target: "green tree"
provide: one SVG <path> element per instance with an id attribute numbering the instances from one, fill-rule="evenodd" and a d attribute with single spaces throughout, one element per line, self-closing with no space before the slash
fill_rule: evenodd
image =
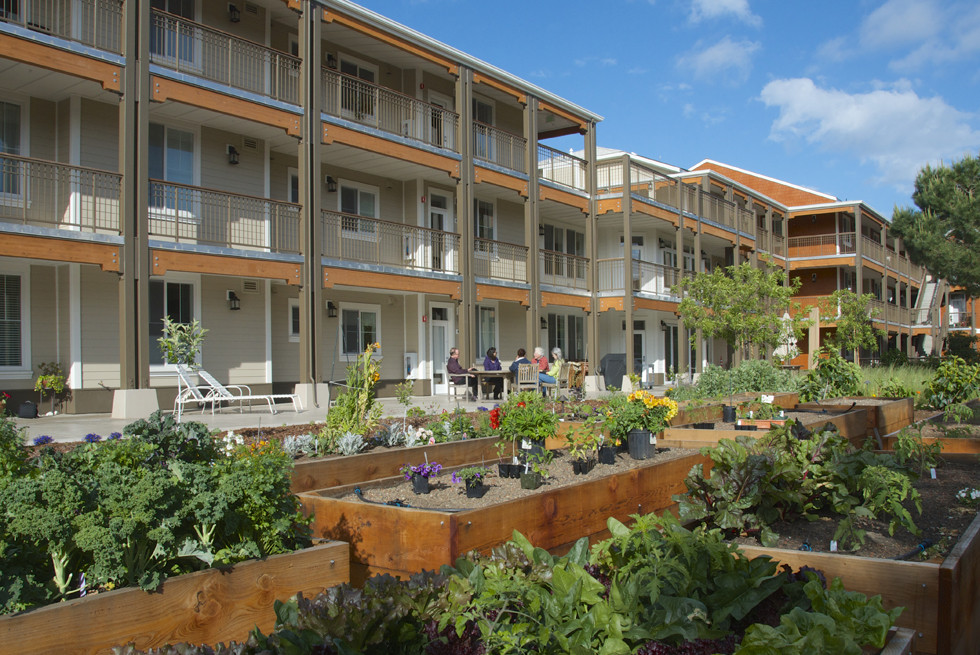
<path id="1" fill-rule="evenodd" d="M 952 285 L 962 287 L 970 297 L 977 297 L 980 292 L 980 159 L 967 155 L 963 160 L 934 168 L 927 166 L 920 170 L 916 178 L 912 199 L 919 210 L 907 207 L 894 209 L 892 233 L 902 238 L 911 261 L 926 267 L 933 276 L 946 279 Z"/>
<path id="2" fill-rule="evenodd" d="M 782 343 L 789 329 L 798 340 L 810 320 L 797 313 L 797 318 L 790 318 L 788 326 L 782 315 L 791 309 L 791 298 L 801 286 L 800 279 L 794 278 L 788 286 L 784 284 L 784 270 L 770 264 L 763 268 L 757 268 L 746 262 L 737 266 L 719 267 L 710 273 L 697 273 L 694 277 L 686 278 L 672 288 L 673 293 L 683 295 L 678 310 L 688 331 L 700 329 L 706 338 L 720 337 L 737 350 L 746 354 L 750 345 L 773 347 Z M 692 335 L 692 343 L 696 342 L 696 336 Z"/>
<path id="3" fill-rule="evenodd" d="M 870 349 L 877 349 L 879 337 L 884 336 L 884 331 L 873 326 L 872 320 L 880 314 L 879 310 L 871 305 L 875 297 L 871 294 L 858 295 L 849 289 L 840 289 L 831 294 L 827 315 L 821 317 L 823 321 L 836 322 L 836 332 L 832 340 L 835 348 L 853 351 L 861 348 Z"/>

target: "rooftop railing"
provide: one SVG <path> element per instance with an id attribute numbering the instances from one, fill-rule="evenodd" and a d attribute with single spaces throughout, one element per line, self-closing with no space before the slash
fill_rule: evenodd
<path id="1" fill-rule="evenodd" d="M 8 22 L 38 32 L 119 54 L 123 51 L 122 20 L 123 0 L 0 0 L 0 22 Z"/>
<path id="2" fill-rule="evenodd" d="M 539 253 L 541 260 L 541 283 L 559 287 L 563 287 L 582 290 L 588 290 L 590 263 L 589 258 L 541 249 Z"/>
<path id="3" fill-rule="evenodd" d="M 323 256 L 382 266 L 457 274 L 458 270 L 460 235 L 396 222 L 324 210 L 322 216 Z"/>
<path id="4" fill-rule="evenodd" d="M 152 62 L 163 67 L 293 104 L 299 103 L 300 59 L 287 54 L 165 12 L 153 11 L 150 30 L 150 53 Z"/>
<path id="5" fill-rule="evenodd" d="M 323 111 L 327 114 L 366 125 L 382 131 L 457 152 L 456 136 L 459 119 L 456 113 L 387 88 L 328 68 L 322 68 Z"/>
<path id="6" fill-rule="evenodd" d="M 474 158 L 489 162 L 511 170 L 526 173 L 525 155 L 527 146 L 527 140 L 520 136 L 483 123 L 474 122 L 472 135 L 473 139 L 473 154 Z"/>
<path id="7" fill-rule="evenodd" d="M 528 279 L 527 270 L 529 249 L 525 246 L 498 241 L 476 238 L 474 242 L 474 250 L 473 270 L 475 276 L 511 282 L 527 283 Z"/>
<path id="8" fill-rule="evenodd" d="M 552 182 L 581 190 L 586 190 L 587 168 L 585 160 L 549 147 L 538 144 L 538 172 L 541 177 Z"/>
<path id="9" fill-rule="evenodd" d="M 148 232 L 149 236 L 181 242 L 284 253 L 300 253 L 300 205 L 155 180 L 151 180 L 149 189 Z"/>
<path id="10" fill-rule="evenodd" d="M 0 158 L 0 220 L 19 224 L 61 228 L 65 230 L 120 234 L 119 202 L 121 195 L 121 175 L 106 171 L 63 164 L 13 155 L 3 154 Z"/>

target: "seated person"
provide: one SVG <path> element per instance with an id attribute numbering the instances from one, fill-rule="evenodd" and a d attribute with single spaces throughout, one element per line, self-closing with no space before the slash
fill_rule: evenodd
<path id="1" fill-rule="evenodd" d="M 516 375 L 521 364 L 529 364 L 533 363 L 526 358 L 526 350 L 520 347 L 517 351 L 517 357 L 514 362 L 510 365 L 509 370 Z"/>
<path id="2" fill-rule="evenodd" d="M 553 362 L 547 372 L 539 372 L 539 381 L 550 384 L 555 384 L 563 363 L 562 356 L 562 352 L 559 347 L 555 347 L 552 351 Z"/>
<path id="3" fill-rule="evenodd" d="M 540 347 L 534 347 L 532 363 L 536 364 L 540 373 L 546 373 L 549 369 L 549 363 L 547 358 L 544 353 L 544 349 Z"/>
<path id="4" fill-rule="evenodd" d="M 459 354 L 459 349 L 455 347 L 450 349 L 449 358 L 446 365 L 447 371 L 450 375 L 450 383 L 457 385 L 467 383 L 470 391 L 475 399 L 477 393 L 477 381 L 475 377 L 466 378 L 461 374 L 465 374 L 474 369 L 466 369 L 458 362 Z"/>
<path id="5" fill-rule="evenodd" d="M 502 366 L 500 360 L 498 359 L 495 347 L 490 347 L 487 352 L 484 362 L 484 371 L 502 370 Z M 502 394 L 503 386 L 503 378 L 499 377 L 492 377 L 484 379 L 488 393 L 492 391 L 494 399 L 500 399 Z"/>

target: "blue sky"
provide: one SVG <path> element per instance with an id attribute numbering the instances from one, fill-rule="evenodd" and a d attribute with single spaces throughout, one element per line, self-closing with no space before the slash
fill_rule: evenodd
<path id="1" fill-rule="evenodd" d="M 980 151 L 980 4 L 974 0 L 868 0 L 809 2 L 790 0 L 499 0 L 490 3 L 471 0 L 364 0 L 364 6 L 525 79 L 605 117 L 598 129 L 598 145 L 625 150 L 687 168 L 706 157 L 819 190 L 847 200 L 863 200 L 890 219 L 894 205 L 910 205 L 913 179 L 923 165 L 955 160 Z M 548 144 L 562 149 L 581 148 L 580 139 Z"/>

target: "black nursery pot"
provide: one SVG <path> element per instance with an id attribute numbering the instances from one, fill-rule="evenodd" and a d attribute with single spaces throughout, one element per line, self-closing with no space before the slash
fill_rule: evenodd
<path id="1" fill-rule="evenodd" d="M 722 418 L 723 422 L 730 423 L 734 423 L 736 419 L 736 410 L 735 406 L 727 405 L 722 406 Z"/>
<path id="2" fill-rule="evenodd" d="M 480 483 L 481 484 L 469 485 L 466 486 L 466 496 L 469 498 L 481 498 L 485 495 L 489 488 L 489 487 L 484 484 Z"/>
<path id="3" fill-rule="evenodd" d="M 516 466 L 512 464 L 498 463 L 498 473 L 500 478 L 509 478 L 512 474 L 512 469 Z"/>
<path id="4" fill-rule="evenodd" d="M 612 465 L 616 463 L 617 448 L 613 446 L 603 446 L 599 448 L 598 457 L 599 463 L 608 465 Z"/>
<path id="5" fill-rule="evenodd" d="M 428 478 L 418 474 L 413 474 L 411 480 L 412 478 L 413 491 L 417 494 L 426 494 L 430 493 L 430 487 Z"/>
<path id="6" fill-rule="evenodd" d="M 693 429 L 714 429 L 714 422 L 697 422 L 693 424 Z"/>

